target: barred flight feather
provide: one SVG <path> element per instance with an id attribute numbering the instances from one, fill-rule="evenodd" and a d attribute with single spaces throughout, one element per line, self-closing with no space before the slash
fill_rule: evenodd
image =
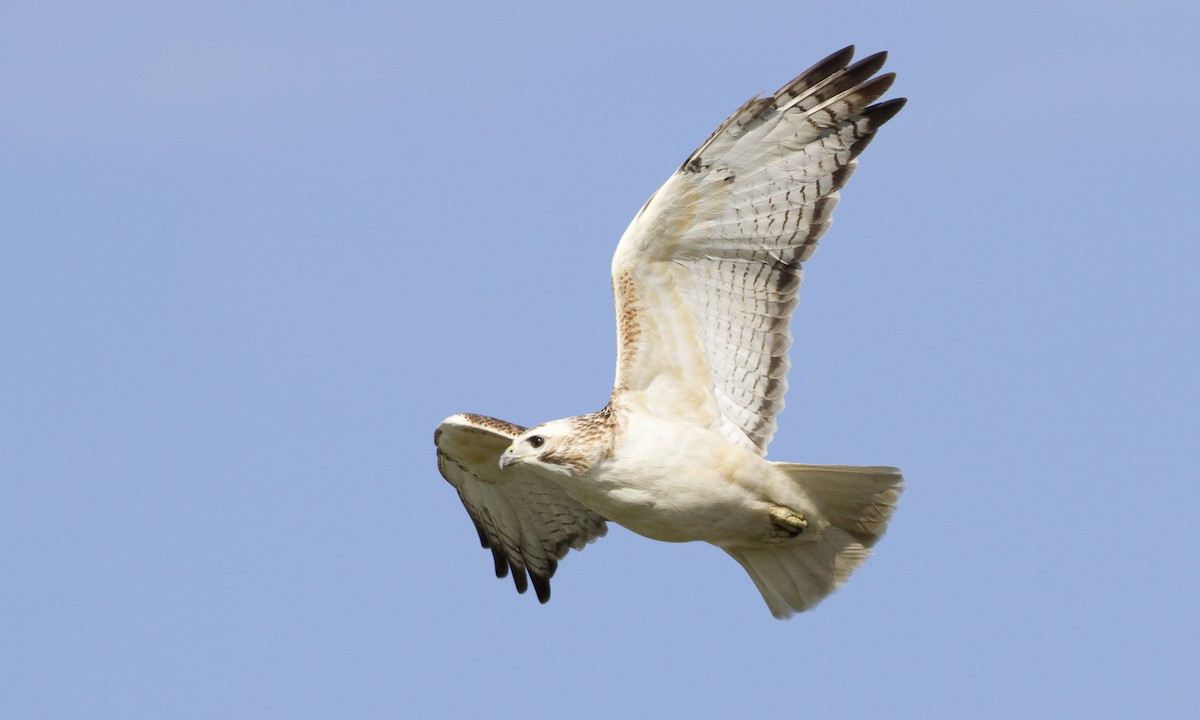
<path id="1" fill-rule="evenodd" d="M 719 430 L 729 440 L 764 454 L 776 428 L 775 417 L 783 408 L 780 378 L 787 368 L 791 339 L 787 324 L 796 303 L 801 268 L 830 224 L 839 191 L 853 174 L 857 156 L 878 127 L 900 109 L 898 100 L 872 106 L 894 82 L 894 74 L 875 75 L 887 57 L 881 52 L 848 66 L 852 49 L 832 54 L 770 96 L 752 99 L 731 116 L 681 167 L 647 203 L 621 239 L 613 263 L 615 298 L 620 319 L 616 401 L 630 402 L 653 412 L 689 413 L 694 421 Z M 681 407 L 679 398 L 692 397 L 680 387 L 709 387 L 709 400 Z M 674 381 L 662 381 L 663 371 L 680 374 Z M 639 328 L 637 337 L 625 333 L 631 325 Z"/>

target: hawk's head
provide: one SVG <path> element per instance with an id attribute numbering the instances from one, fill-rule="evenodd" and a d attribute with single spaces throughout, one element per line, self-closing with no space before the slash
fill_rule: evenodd
<path id="1" fill-rule="evenodd" d="M 552 421 L 530 428 L 517 437 L 503 453 L 499 463 L 502 470 L 519 463 L 544 474 L 570 475 L 575 476 L 586 473 L 593 465 L 607 454 L 612 444 L 611 433 L 600 432 L 601 428 L 608 428 L 608 423 L 597 423 L 597 414 L 593 414 Z"/>

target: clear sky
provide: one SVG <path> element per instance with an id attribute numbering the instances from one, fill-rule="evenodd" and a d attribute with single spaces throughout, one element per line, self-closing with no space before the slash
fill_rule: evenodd
<path id="1" fill-rule="evenodd" d="M 1194 2 L 785 2 L 28 3 L 0 5 L 0 718 L 865 717 L 914 718 L 1115 717 L 1193 718 L 1200 715 L 1200 563 L 1195 530 L 1200 526 L 1200 172 L 1200 5 Z M 497 579 L 454 492 L 437 474 L 431 432 L 446 414 L 471 410 L 527 424 L 598 409 L 607 400 L 615 362 L 608 265 L 619 234 L 646 198 L 734 108 L 850 42 L 864 54 L 886 48 L 908 106 L 869 148 L 808 271 L 795 323 L 790 395 L 769 457 L 797 462 L 901 465 L 910 486 L 874 559 L 816 611 L 776 622 L 738 565 L 712 546 L 656 544 L 621 529 L 562 562 L 548 606 Z"/>

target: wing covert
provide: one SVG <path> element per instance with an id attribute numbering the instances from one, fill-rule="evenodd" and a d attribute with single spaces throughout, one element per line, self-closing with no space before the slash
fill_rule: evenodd
<path id="1" fill-rule="evenodd" d="M 881 125 L 901 110 L 904 98 L 874 104 L 892 84 L 893 74 L 876 75 L 887 56 L 880 52 L 851 65 L 852 46 L 817 63 L 771 96 L 751 99 L 729 118 L 701 145 L 650 199 L 625 231 L 614 256 L 612 270 L 618 333 L 618 356 L 614 400 L 654 413 L 683 417 L 718 430 L 732 441 L 764 454 L 776 427 L 776 415 L 783 409 L 791 337 L 788 327 L 802 277 L 801 263 L 810 257 L 828 226 L 842 188 L 856 167 L 856 159 Z"/>
<path id="2" fill-rule="evenodd" d="M 550 579 L 556 571 L 558 562 L 573 548 L 578 550 L 608 532 L 605 519 L 574 500 L 559 488 L 517 468 L 499 469 L 499 459 L 504 450 L 525 428 L 490 417 L 470 414 L 450 416 L 438 426 L 434 436 L 440 473 L 456 490 L 475 526 L 482 546 L 492 551 L 497 578 L 511 573 L 518 592 L 525 593 L 531 581 L 540 602 L 548 602 L 550 595 Z"/>

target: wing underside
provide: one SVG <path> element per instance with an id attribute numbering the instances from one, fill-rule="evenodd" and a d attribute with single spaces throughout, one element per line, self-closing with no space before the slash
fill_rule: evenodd
<path id="1" fill-rule="evenodd" d="M 446 419 L 435 432 L 439 469 L 444 477 L 457 491 L 476 528 L 482 546 L 492 551 L 497 578 L 511 574 L 518 592 L 524 593 L 532 583 L 540 602 L 548 602 L 550 595 L 550 580 L 556 571 L 558 562 L 571 549 L 579 549 L 607 533 L 606 520 L 566 495 L 561 489 L 518 468 L 501 471 L 498 462 L 504 450 L 525 428 L 486 416 L 461 414 Z"/>
<path id="2" fill-rule="evenodd" d="M 771 96 L 752 99 L 731 116 L 648 201 L 621 239 L 612 267 L 618 329 L 618 358 L 614 402 L 637 405 L 641 410 L 684 417 L 718 430 L 732 441 L 764 454 L 776 428 L 776 417 L 784 405 L 791 339 L 788 327 L 802 277 L 801 267 L 829 226 L 839 193 L 856 167 L 856 159 L 880 127 L 903 107 L 903 98 L 874 104 L 892 84 L 893 74 L 877 75 L 886 57 L 882 52 L 850 65 L 854 48 L 847 48 L 814 65 Z"/>

